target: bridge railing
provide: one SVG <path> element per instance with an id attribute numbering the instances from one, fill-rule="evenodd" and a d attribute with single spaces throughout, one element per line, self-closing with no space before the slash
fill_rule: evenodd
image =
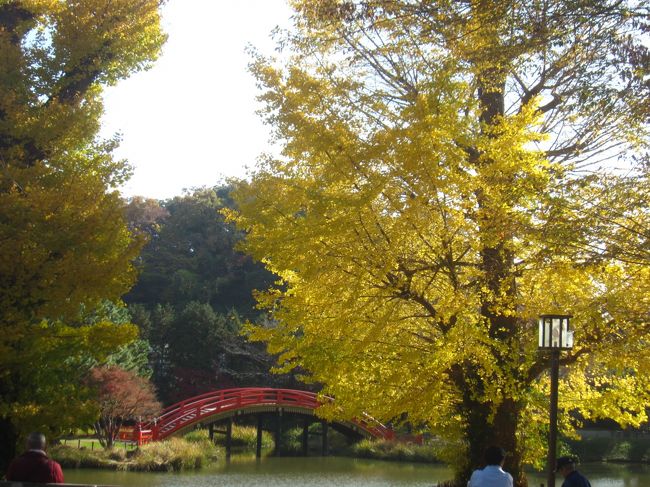
<path id="1" fill-rule="evenodd" d="M 321 399 L 315 393 L 289 389 L 261 388 L 238 388 L 210 392 L 182 401 L 163 410 L 160 415 L 153 421 L 140 425 L 142 431 L 152 431 L 148 439 L 155 440 L 162 439 L 185 427 L 211 416 L 252 406 L 272 405 L 282 407 L 297 407 L 314 410 L 322 404 Z M 367 431 L 373 436 L 386 439 L 394 439 L 394 432 L 370 416 L 365 414 L 361 417 L 353 419 L 352 423 Z M 139 442 L 147 442 L 142 438 L 133 438 Z M 327 401 L 332 401 L 331 397 L 323 399 Z"/>
<path id="2" fill-rule="evenodd" d="M 117 439 L 124 441 L 131 441 L 135 442 L 139 446 L 149 443 L 153 440 L 153 431 L 150 429 L 142 429 L 141 425 L 137 424 L 136 426 L 132 427 L 121 427 L 118 433 Z"/>

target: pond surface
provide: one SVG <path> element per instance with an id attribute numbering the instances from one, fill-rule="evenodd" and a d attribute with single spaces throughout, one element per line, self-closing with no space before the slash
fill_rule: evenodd
<path id="1" fill-rule="evenodd" d="M 403 487 L 431 487 L 439 481 L 452 479 L 451 469 L 441 465 L 403 463 L 339 457 L 283 458 L 268 457 L 257 461 L 254 457 L 236 456 L 228 463 L 224 462 L 196 472 L 162 473 L 120 472 L 90 469 L 64 469 L 65 481 L 72 483 L 98 483 L 106 485 L 116 485 L 142 487 L 286 487 Z M 584 464 L 580 469 L 590 480 L 593 487 L 650 487 L 650 467 L 645 465 Z M 529 477 L 530 487 L 539 487 L 541 483 L 546 483 L 544 473 L 531 473 Z M 556 487 L 561 486 L 561 481 L 556 482 Z"/>

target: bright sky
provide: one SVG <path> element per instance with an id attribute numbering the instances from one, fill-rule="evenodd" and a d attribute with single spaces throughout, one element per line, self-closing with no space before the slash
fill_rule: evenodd
<path id="1" fill-rule="evenodd" d="M 268 148 L 269 131 L 254 112 L 259 107 L 255 99 L 257 92 L 254 80 L 247 70 L 249 58 L 244 49 L 249 43 L 265 53 L 272 53 L 274 45 L 269 36 L 274 26 L 288 27 L 291 11 L 284 0 L 169 0 L 163 9 L 163 27 L 169 36 L 162 55 L 151 70 L 137 74 L 104 92 L 106 112 L 103 121 L 104 136 L 120 132 L 124 138 L 116 157 L 128 159 L 135 169 L 134 175 L 123 189 L 125 196 L 140 195 L 160 199 L 180 195 L 184 188 L 215 185 L 225 176 L 245 177 L 247 167 L 254 166 L 257 156 Z"/>

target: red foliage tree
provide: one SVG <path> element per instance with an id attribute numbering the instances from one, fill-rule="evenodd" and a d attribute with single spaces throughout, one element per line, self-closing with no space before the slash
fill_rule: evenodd
<path id="1" fill-rule="evenodd" d="M 140 377 L 133 373 L 114 366 L 92 368 L 89 379 L 89 385 L 95 389 L 97 402 L 99 407 L 99 418 L 93 425 L 102 446 L 111 449 L 120 429 L 125 420 L 135 419 L 140 420 L 150 419 L 160 412 L 161 406 L 157 399 L 153 386 L 147 379 Z"/>

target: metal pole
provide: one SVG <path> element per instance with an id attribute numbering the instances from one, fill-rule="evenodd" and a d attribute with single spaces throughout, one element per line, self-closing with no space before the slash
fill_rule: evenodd
<path id="1" fill-rule="evenodd" d="M 560 352 L 559 348 L 551 351 L 551 380 L 550 403 L 549 434 L 548 454 L 547 465 L 547 477 L 548 487 L 555 487 L 555 475 L 557 434 L 557 421 L 558 399 L 559 366 Z"/>

